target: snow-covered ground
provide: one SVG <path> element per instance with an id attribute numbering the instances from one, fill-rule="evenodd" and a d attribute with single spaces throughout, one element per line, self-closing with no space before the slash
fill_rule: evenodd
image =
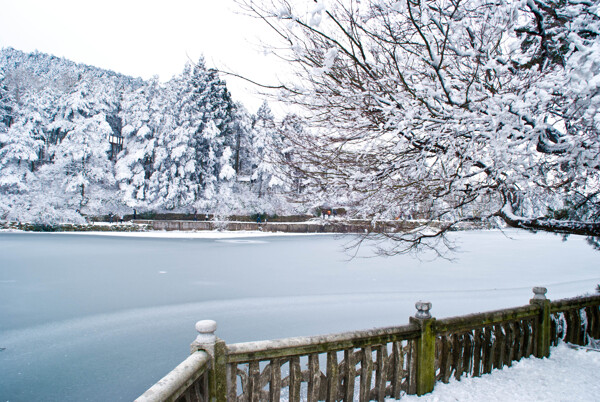
<path id="1" fill-rule="evenodd" d="M 153 238 L 190 239 L 227 239 L 246 238 L 284 236 L 318 236 L 324 234 L 306 233 L 307 234 L 299 233 L 269 232 L 253 231 L 225 231 L 214 230 L 210 231 L 158 231 L 136 232 L 116 231 L 96 232 L 92 231 L 78 233 L 86 235 L 122 237 Z M 66 234 L 70 232 L 50 232 L 53 234 Z"/>
<path id="2" fill-rule="evenodd" d="M 459 381 L 452 379 L 449 384 L 437 383 L 433 392 L 420 397 L 414 396 L 406 396 L 401 399 L 407 402 L 448 402 L 452 401 L 471 402 L 544 401 L 600 401 L 600 351 L 574 350 L 562 343 L 558 347 L 552 348 L 550 358 L 544 359 L 529 358 L 523 359 L 512 366 L 501 369 L 477 378 L 463 378 Z"/>

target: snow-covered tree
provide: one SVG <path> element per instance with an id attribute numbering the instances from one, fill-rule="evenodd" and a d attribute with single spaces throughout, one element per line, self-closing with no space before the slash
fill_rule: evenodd
<path id="1" fill-rule="evenodd" d="M 97 215 L 107 213 L 114 209 L 117 197 L 113 166 L 109 158 L 110 147 L 109 138 L 115 134 L 105 112 L 108 108 L 97 90 L 92 90 L 92 82 L 83 79 L 74 85 L 70 93 L 66 93 L 56 102 L 54 120 L 49 126 L 52 131 L 52 139 L 48 148 L 49 163 L 41 168 L 41 174 L 48 180 L 47 189 L 63 196 L 62 207 L 84 214 Z"/>
<path id="2" fill-rule="evenodd" d="M 9 166 L 17 166 L 21 169 L 32 171 L 35 170 L 35 164 L 40 158 L 44 143 L 44 136 L 40 122 L 42 117 L 37 113 L 19 117 L 4 133 L 0 133 L 0 168 L 9 170 Z"/>
<path id="3" fill-rule="evenodd" d="M 257 194 L 260 199 L 270 190 L 280 191 L 284 190 L 284 181 L 278 173 L 277 166 L 280 162 L 281 148 L 281 141 L 278 141 L 280 133 L 276 130 L 276 125 L 274 117 L 267 103 L 265 101 L 260 107 L 257 112 L 253 122 L 253 134 L 252 149 L 254 158 L 254 170 L 252 176 L 252 180 Z"/>
<path id="4" fill-rule="evenodd" d="M 235 105 L 235 115 L 234 144 L 232 148 L 233 154 L 233 167 L 238 176 L 251 176 L 252 174 L 253 157 L 252 136 L 252 128 L 253 118 L 244 106 L 240 103 Z"/>
<path id="5" fill-rule="evenodd" d="M 224 83 L 219 80 L 214 70 L 208 70 L 202 59 L 195 65 L 188 64 L 183 73 L 169 82 L 165 90 L 165 108 L 157 139 L 157 146 L 154 156 L 154 172 L 150 178 L 151 191 L 159 202 L 167 209 L 197 210 L 210 208 L 214 206 L 219 188 L 234 177 L 235 171 L 232 165 L 232 149 L 229 144 L 234 143 L 234 121 L 233 106 Z"/>
<path id="6" fill-rule="evenodd" d="M 12 118 L 12 107 L 10 98 L 9 90 L 5 82 L 5 77 L 2 71 L 0 69 L 0 133 L 6 131 L 11 124 Z"/>
<path id="7" fill-rule="evenodd" d="M 275 154 L 277 173 L 279 177 L 285 181 L 289 196 L 292 200 L 296 201 L 306 196 L 306 188 L 307 172 L 313 167 L 302 159 L 302 155 L 296 152 L 296 144 L 289 139 L 294 139 L 303 138 L 307 133 L 307 125 L 304 119 L 295 114 L 287 114 L 282 120 L 279 125 L 278 132 L 278 143 L 277 148 L 280 150 Z M 326 204 L 330 205 L 335 204 L 343 205 L 345 200 L 341 199 L 319 199 L 323 192 L 314 192 L 309 196 L 311 201 L 307 204 L 311 208 Z"/>
<path id="8" fill-rule="evenodd" d="M 123 125 L 121 132 L 124 144 L 124 151 L 117 160 L 115 166 L 116 179 L 119 183 L 122 198 L 124 203 L 135 209 L 149 209 L 152 196 L 149 192 L 149 179 L 154 171 L 154 156 L 156 151 L 157 141 L 156 137 L 159 130 L 161 110 L 156 107 L 160 100 L 160 86 L 156 77 L 144 86 L 133 92 L 123 94 L 120 116 Z"/>
<path id="9" fill-rule="evenodd" d="M 64 186 L 65 194 L 69 195 L 70 205 L 74 208 L 93 214 L 105 213 L 105 200 L 113 198 L 110 194 L 116 191 L 113 169 L 107 155 L 109 151 L 108 136 L 113 133 L 103 114 L 98 114 L 92 117 L 74 121 L 74 127 L 67 134 L 55 151 L 54 155 L 53 170 L 58 169 L 63 173 L 62 185 Z"/>
<path id="10" fill-rule="evenodd" d="M 36 99 L 28 99 L 29 94 L 25 91 L 19 92 L 20 102 L 15 101 L 15 91 L 11 92 L 6 84 L 0 81 L 0 136 L 0 219 L 6 219 L 18 211 L 19 200 L 30 196 L 32 192 L 36 191 L 37 170 L 44 153 L 44 142 L 46 137 L 45 126 L 45 115 L 43 107 L 44 94 L 40 93 Z M 22 77 L 18 77 L 18 84 L 24 84 Z M 16 81 L 17 77 L 11 76 L 10 80 Z"/>
<path id="11" fill-rule="evenodd" d="M 600 20 L 597 1 L 542 0 L 491 2 L 480 0 L 451 1 L 439 0 L 341 0 L 301 3 L 276 0 L 270 1 L 241 1 L 247 9 L 268 21 L 284 41 L 275 45 L 296 69 L 293 81 L 283 84 L 281 97 L 306 110 L 316 135 L 303 135 L 292 140 L 302 149 L 303 159 L 314 167 L 308 171 L 315 191 L 325 190 L 352 199 L 357 213 L 377 219 L 388 219 L 406 213 L 444 222 L 439 229 L 391 236 L 400 242 L 390 252 L 403 252 L 431 244 L 464 220 L 500 218 L 510 225 L 530 229 L 599 236 L 600 232 L 600 140 L 600 95 Z M 549 211 L 565 211 L 566 221 Z"/>
<path id="12" fill-rule="evenodd" d="M 43 146 L 43 142 L 39 137 L 37 131 L 38 126 L 34 115 L 15 121 L 6 132 L 0 132 L 0 182 L 0 220 L 9 215 L 19 202 L 19 198 L 26 198 L 33 192 L 32 185 L 37 180 L 34 167 L 39 158 L 39 153 Z"/>
<path id="13" fill-rule="evenodd" d="M 235 105 L 227 88 L 225 82 L 220 79 L 216 70 L 206 68 L 203 58 L 194 67 L 194 73 L 192 82 L 194 89 L 192 101 L 202 112 L 202 120 L 199 130 L 201 134 L 196 137 L 195 147 L 199 168 L 200 185 L 201 192 L 196 205 L 196 209 L 207 209 L 225 201 L 222 197 L 216 197 L 221 188 L 230 187 L 232 179 L 236 176 L 234 153 L 237 146 L 236 130 L 237 130 Z"/>

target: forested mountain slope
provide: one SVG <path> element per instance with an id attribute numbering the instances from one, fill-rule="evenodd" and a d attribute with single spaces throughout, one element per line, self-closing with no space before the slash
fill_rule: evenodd
<path id="1" fill-rule="evenodd" d="M 64 221 L 82 221 L 84 216 L 131 213 L 134 208 L 138 211 L 204 213 L 219 214 L 268 212 L 275 213 L 290 212 L 294 207 L 284 196 L 291 188 L 300 188 L 275 161 L 291 149 L 281 134 L 282 124 L 277 124 L 266 102 L 253 116 L 241 104 L 233 101 L 225 83 L 215 70 L 206 67 L 203 60 L 185 66 L 181 74 L 162 84 L 156 78 L 147 81 L 40 53 L 25 53 L 11 48 L 0 51 L 0 220 L 16 220 L 49 223 Z"/>

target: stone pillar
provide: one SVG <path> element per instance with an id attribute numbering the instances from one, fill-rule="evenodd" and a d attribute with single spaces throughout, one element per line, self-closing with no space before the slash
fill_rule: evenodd
<path id="1" fill-rule="evenodd" d="M 540 308 L 537 323 L 537 332 L 536 334 L 537 346 L 534 352 L 537 358 L 549 357 L 550 353 L 551 327 L 550 300 L 547 299 L 545 295 L 548 290 L 544 287 L 533 287 L 534 298 L 530 300 L 530 304 L 536 305 Z"/>
<path id="2" fill-rule="evenodd" d="M 433 391 L 435 380 L 435 342 L 436 338 L 434 328 L 435 318 L 432 318 L 429 311 L 433 305 L 429 302 L 418 301 L 415 306 L 418 310 L 414 317 L 410 317 L 410 322 L 420 327 L 420 336 L 417 340 L 416 382 L 416 391 L 419 396 Z"/>
<path id="3" fill-rule="evenodd" d="M 212 320 L 203 320 L 197 322 L 195 326 L 198 333 L 196 339 L 192 342 L 191 347 L 191 354 L 198 350 L 203 350 L 210 354 L 210 355 L 214 357 L 214 349 L 217 338 L 215 334 L 217 327 L 217 323 Z"/>
<path id="4" fill-rule="evenodd" d="M 211 357 L 211 366 L 209 370 L 209 385 L 210 401 L 226 402 L 227 398 L 227 378 L 226 374 L 227 366 L 227 348 L 225 342 L 216 337 L 215 332 L 217 328 L 217 323 L 212 320 L 203 320 L 197 322 L 195 327 L 198 332 L 197 337 L 191 345 L 191 353 L 201 350 L 207 352 Z"/>

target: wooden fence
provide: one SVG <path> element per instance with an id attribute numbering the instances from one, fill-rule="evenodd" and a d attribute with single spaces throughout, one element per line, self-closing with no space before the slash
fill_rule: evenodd
<path id="1" fill-rule="evenodd" d="M 197 322 L 198 338 L 192 344 L 192 355 L 184 362 L 135 401 L 141 402 L 158 401 L 276 401 L 283 399 L 291 401 L 338 401 L 399 399 L 406 394 L 422 395 L 432 391 L 436 381 L 448 382 L 451 377 L 479 376 L 529 356 L 549 357 L 551 345 L 556 345 L 560 340 L 584 346 L 592 339 L 600 339 L 600 295 L 561 300 L 552 302 L 545 297 L 546 288 L 534 288 L 535 296 L 527 306 L 437 320 L 429 315 L 431 303 L 417 302 L 417 312 L 408 325 L 331 335 L 233 344 L 229 345 L 215 337 L 216 323 L 210 320 Z"/>

